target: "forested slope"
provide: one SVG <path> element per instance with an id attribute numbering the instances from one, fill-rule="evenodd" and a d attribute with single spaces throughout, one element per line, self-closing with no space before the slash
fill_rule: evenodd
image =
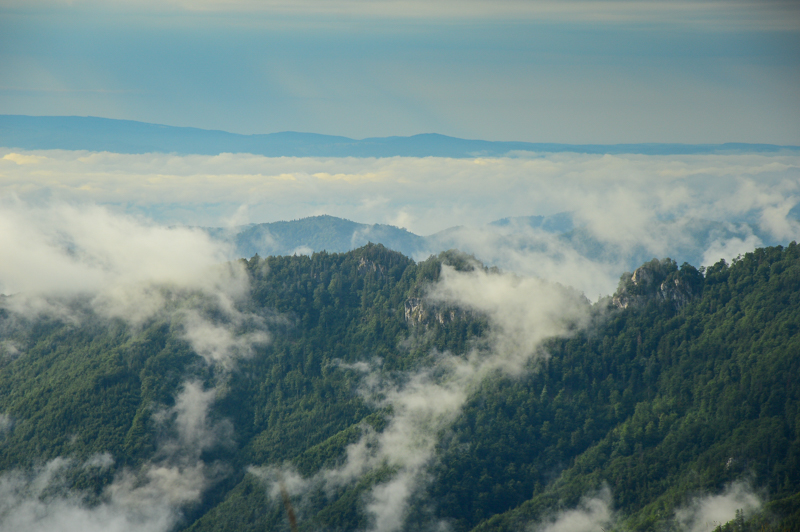
<path id="1" fill-rule="evenodd" d="M 727 529 L 794 530 L 800 525 L 800 248 L 761 248 L 729 264 L 721 262 L 703 271 L 657 259 L 622 277 L 618 293 L 593 305 L 584 326 L 567 337 L 549 339 L 521 376 L 493 372 L 472 389 L 459 415 L 436 434 L 436 447 L 402 517 L 403 529 L 519 530 L 542 525 L 591 498 L 609 508 L 603 527 L 621 530 L 665 530 L 684 526 L 680 512 L 698 498 L 745 485 L 765 505 L 752 507 Z M 444 352 L 463 358 L 484 344 L 493 327 L 487 315 L 434 302 L 425 296 L 440 277 L 442 262 L 464 271 L 482 267 L 455 251 L 418 263 L 375 244 L 348 253 L 250 259 L 244 263 L 250 282 L 249 295 L 238 305 L 265 324 L 271 338 L 228 366 L 212 365 L 192 349 L 178 321 L 157 317 L 133 326 L 119 319 L 99 317 L 82 299 L 71 303 L 72 313 L 24 318 L 3 305 L 0 342 L 0 470 L 31 470 L 60 457 L 73 459 L 56 488 L 81 492 L 86 507 L 99 504 L 125 471 L 143 471 L 148 464 L 194 459 L 206 465 L 203 496 L 185 504 L 176 528 L 194 530 L 289 530 L 283 506 L 262 473 L 277 466 L 308 480 L 344 464 L 353 445 L 371 433 L 381 433 L 396 413 L 369 400 L 362 391 L 374 374 L 405 380 L 436 363 Z M 302 495 L 292 492 L 301 530 L 353 530 L 379 527 L 369 512 L 369 491 L 400 473 L 388 463 L 371 468 L 351 482 L 311 487 Z M 204 423 L 223 437 L 168 456 L 167 445 L 181 429 L 168 421 L 188 408 L 179 397 L 188 385 L 215 392 Z"/>
<path id="2" fill-rule="evenodd" d="M 800 527 L 800 431 L 798 427 L 800 388 L 800 267 L 797 245 L 784 249 L 775 248 L 756 250 L 729 266 L 722 262 L 706 270 L 704 279 L 699 279 L 688 265 L 669 274 L 670 264 L 648 263 L 654 278 L 642 289 L 623 279 L 620 293 L 638 288 L 643 295 L 624 311 L 613 313 L 600 328 L 571 339 L 553 342 L 550 362 L 544 370 L 523 381 L 498 385 L 470 410 L 484 422 L 462 425 L 464 441 L 493 442 L 492 434 L 503 434 L 503 412 L 514 412 L 513 430 L 504 447 L 517 450 L 529 443 L 527 466 L 543 472 L 565 466 L 557 478 L 516 509 L 482 523 L 477 530 L 515 530 L 553 505 L 575 505 L 590 487 L 610 486 L 614 507 L 625 517 L 619 525 L 635 530 L 660 529 L 687 497 L 700 493 L 720 492 L 725 484 L 737 480 L 752 481 L 772 502 L 753 528 L 784 518 L 782 530 Z M 669 287 L 684 275 L 697 294 L 679 309 L 682 299 L 669 297 Z M 456 461 L 455 469 L 466 469 Z"/>

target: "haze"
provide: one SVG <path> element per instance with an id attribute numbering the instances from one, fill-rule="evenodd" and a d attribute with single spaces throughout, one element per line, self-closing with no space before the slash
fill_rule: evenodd
<path id="1" fill-rule="evenodd" d="M 466 138 L 573 143 L 661 142 L 753 142 L 800 145 L 800 8 L 792 1 L 671 2 L 621 1 L 393 1 L 178 1 L 4 0 L 0 5 L 0 114 L 100 116 L 245 133 L 267 133 L 288 130 L 342 135 L 358 138 L 433 132 Z"/>

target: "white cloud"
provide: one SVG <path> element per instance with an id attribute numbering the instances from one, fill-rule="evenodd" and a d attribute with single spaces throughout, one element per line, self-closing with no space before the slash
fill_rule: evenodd
<path id="1" fill-rule="evenodd" d="M 201 356 L 210 364 L 217 364 L 227 369 L 236 358 L 245 357 L 250 355 L 254 346 L 268 344 L 269 336 L 263 329 L 244 333 L 240 327 L 246 322 L 253 323 L 263 328 L 265 323 L 257 317 L 233 311 L 230 313 L 233 323 L 217 324 L 204 317 L 196 309 L 187 309 L 180 312 L 178 319 L 183 331 L 182 337 L 190 343 L 197 354 Z"/>
<path id="2" fill-rule="evenodd" d="M 565 510 L 538 524 L 527 527 L 530 532 L 605 532 L 614 521 L 614 516 L 611 506 L 611 493 L 609 488 L 606 484 L 597 494 L 583 498 L 577 508 Z"/>
<path id="3" fill-rule="evenodd" d="M 290 493 L 302 494 L 314 486 L 335 487 L 350 483 L 368 471 L 387 466 L 396 472 L 390 479 L 374 486 L 366 497 L 365 508 L 372 519 L 370 529 L 379 532 L 395 532 L 403 526 L 410 496 L 426 481 L 426 471 L 441 433 L 455 421 L 469 395 L 485 377 L 496 372 L 517 376 L 530 361 L 547 356 L 538 349 L 545 338 L 568 333 L 583 320 L 588 310 L 588 302 L 573 291 L 535 279 L 520 278 L 510 274 L 488 274 L 482 271 L 460 272 L 445 266 L 439 282 L 431 291 L 426 303 L 452 306 L 486 314 L 492 327 L 489 345 L 477 347 L 464 357 L 438 352 L 432 365 L 419 371 L 403 375 L 397 380 L 364 363 L 341 367 L 363 373 L 362 392 L 365 398 L 377 407 L 388 407 L 391 412 L 386 427 L 379 433 L 365 426 L 361 440 L 347 447 L 346 461 L 339 467 L 322 471 L 309 479 L 302 479 L 295 471 L 276 468 L 251 469 L 270 485 L 270 491 L 276 498 L 279 482 L 283 479 Z"/>
<path id="4" fill-rule="evenodd" d="M 136 155 L 56 151 L 14 152 L 14 157 L 36 158 L 36 165 L 22 165 L 0 158 L 0 196 L 22 198 L 24 209 L 7 200 L 0 207 L 0 238 L 15 249 L 28 241 L 37 259 L 23 265 L 17 255 L 0 267 L 0 281 L 5 286 L 52 288 L 94 286 L 109 278 L 141 279 L 157 276 L 185 285 L 228 251 L 191 229 L 158 227 L 133 218 L 115 217 L 96 204 L 108 205 L 107 209 L 155 217 L 161 223 L 218 226 L 294 219 L 324 213 L 362 222 L 397 224 L 423 236 L 460 225 L 439 237 L 440 243 L 474 253 L 481 260 L 524 275 L 533 275 L 575 286 L 591 297 L 613 291 L 621 271 L 636 267 L 638 261 L 667 256 L 696 263 L 732 257 L 754 245 L 789 242 L 800 237 L 800 224 L 788 213 L 800 200 L 800 156 L 783 154 L 748 154 L 673 156 L 550 154 L 502 158 L 455 159 L 441 158 L 271 158 L 246 154 L 223 154 L 216 156 L 154 154 Z M 484 226 L 490 221 L 511 216 L 548 215 L 569 211 L 588 237 L 609 251 L 602 259 L 590 256 L 546 231 L 520 226 L 501 228 Z M 64 236 L 50 228 L 64 224 L 83 253 L 79 256 L 50 245 Z M 712 221 L 729 227 L 707 238 L 693 234 Z M 424 249 L 413 258 L 422 259 L 442 249 Z M 62 199 L 75 207 L 48 208 Z M 305 255 L 313 250 L 303 244 L 293 252 Z M 147 309 L 147 305 L 132 302 L 125 307 Z M 266 233 L 265 250 L 274 244 Z"/>
<path id="5" fill-rule="evenodd" d="M 760 497 L 754 493 L 748 484 L 741 482 L 735 482 L 726 486 L 723 492 L 718 495 L 711 495 L 695 498 L 686 506 L 678 509 L 675 513 L 675 520 L 682 530 L 689 532 L 710 532 L 716 528 L 733 520 L 736 516 L 737 509 L 742 511 L 746 517 L 760 508 L 762 503 Z"/>
<path id="6" fill-rule="evenodd" d="M 166 532 L 174 526 L 180 517 L 177 505 L 196 500 L 203 482 L 200 475 L 188 475 L 169 468 L 151 468 L 138 477 L 128 473 L 123 474 L 106 489 L 103 500 L 100 504 L 91 507 L 85 504 L 80 493 L 68 491 L 59 477 L 63 472 L 75 466 L 72 461 L 57 457 L 38 469 L 29 472 L 11 471 L 0 476 L 0 531 L 7 532 L 23 530 L 33 532 Z M 104 467 L 102 464 L 88 464 L 83 467 Z"/>
<path id="7" fill-rule="evenodd" d="M 105 208 L 94 205 L 74 206 L 62 203 L 37 206 L 7 198 L 0 205 L 0 246 L 18 251 L 5 257 L 0 266 L 0 281 L 4 293 L 66 293 L 99 292 L 122 286 L 139 286 L 145 283 L 165 284 L 182 289 L 204 287 L 209 279 L 209 272 L 225 260 L 227 251 L 201 231 L 183 228 L 168 228 L 131 217 L 113 213 Z"/>
<path id="8" fill-rule="evenodd" d="M 14 423 L 13 419 L 8 414 L 4 413 L 0 413 L 0 438 L 13 427 Z"/>
<path id="9" fill-rule="evenodd" d="M 288 255 L 297 256 L 305 255 L 309 256 L 313 254 L 315 250 L 307 246 L 299 246 L 291 251 Z"/>
<path id="10" fill-rule="evenodd" d="M 800 157 L 791 155 L 600 156 L 575 154 L 551 154 L 540 157 L 469 159 L 425 158 L 273 158 L 244 154 L 224 154 L 213 156 L 153 154 L 137 155 L 58 151 L 22 152 L 26 156 L 46 156 L 35 168 L 0 162 L 0 193 L 34 201 L 42 195 L 91 204 L 125 205 L 129 209 L 156 209 L 157 218 L 165 222 L 224 226 L 232 218 L 238 223 L 286 220 L 323 212 L 365 222 L 401 223 L 417 234 L 428 234 L 457 225 L 477 226 L 502 217 L 573 211 L 588 221 L 600 220 L 599 233 L 619 232 L 620 227 L 640 231 L 633 223 L 665 215 L 698 215 L 716 219 L 767 207 L 783 207 L 794 198 L 800 202 Z M 324 178 L 333 175 L 351 176 L 347 180 Z M 227 206 L 220 216 L 219 205 Z"/>
<path id="11" fill-rule="evenodd" d="M 198 464 L 202 452 L 217 445 L 228 445 L 231 441 L 233 427 L 226 419 L 212 424 L 208 415 L 217 393 L 216 387 L 204 390 L 202 383 L 190 380 L 183 383 L 183 388 L 176 397 L 174 407 L 158 412 L 153 418 L 163 424 L 173 422 L 175 430 L 175 437 L 168 439 L 160 444 L 159 455 L 168 462 L 194 466 Z"/>
<path id="12" fill-rule="evenodd" d="M 750 233 L 746 238 L 742 239 L 737 237 L 714 240 L 709 246 L 703 255 L 702 266 L 708 266 L 714 264 L 721 259 L 723 259 L 730 263 L 732 259 L 744 254 L 762 245 L 761 239 Z"/>
<path id="13" fill-rule="evenodd" d="M 480 364 L 481 371 L 500 369 L 511 374 L 519 373 L 530 358 L 536 354 L 536 349 L 546 338 L 565 334 L 581 325 L 587 314 L 589 303 L 581 294 L 559 285 L 555 285 L 537 278 L 525 278 L 510 274 L 491 274 L 479 269 L 468 272 L 459 272 L 446 265 L 442 267 L 440 281 L 429 291 L 428 298 L 433 301 L 450 304 L 477 311 L 488 316 L 493 326 L 492 337 L 492 356 Z"/>
<path id="14" fill-rule="evenodd" d="M 474 255 L 485 263 L 523 276 L 536 277 L 576 288 L 593 298 L 599 295 L 612 293 L 616 289 L 620 273 L 629 268 L 627 256 L 619 254 L 610 259 L 587 258 L 555 234 L 538 229 L 522 227 L 504 228 L 469 228 L 463 227 L 448 232 L 438 249 L 429 249 L 415 257 L 421 259 L 432 253 L 436 253 L 444 249 L 454 248 Z"/>
<path id="15" fill-rule="evenodd" d="M 219 472 L 219 466 L 205 464 L 200 458 L 202 452 L 215 446 L 229 444 L 232 427 L 228 421 L 210 422 L 208 412 L 216 393 L 215 389 L 204 390 L 200 383 L 187 381 L 177 396 L 173 407 L 157 413 L 153 419 L 162 426 L 174 428 L 174 436 L 161 441 L 153 459 L 137 470 L 122 469 L 104 490 L 98 504 L 87 504 L 83 493 L 65 484 L 63 473 L 71 469 L 107 468 L 114 465 L 114 458 L 107 453 L 95 455 L 79 466 L 73 459 L 55 458 L 42 467 L 27 471 L 14 470 L 0 474 L 0 532 L 25 530 L 35 532 L 165 532 L 173 529 L 179 521 L 186 506 L 198 502 L 205 489 L 214 482 Z"/>
<path id="16" fill-rule="evenodd" d="M 3 305 L 21 314 L 54 313 L 73 320 L 79 318 L 69 306 L 74 297 L 87 298 L 94 313 L 102 316 L 120 318 L 135 326 L 149 319 L 158 317 L 177 323 L 196 352 L 210 363 L 226 365 L 237 356 L 248 356 L 253 345 L 266 343 L 268 339 L 263 321 L 258 316 L 238 311 L 236 303 L 248 294 L 248 278 L 238 263 L 226 263 L 230 252 L 225 245 L 213 241 L 202 231 L 178 227 L 164 227 L 92 205 L 78 207 L 57 203 L 44 207 L 32 207 L 24 202 L 7 200 L 0 207 L 0 247 L 15 251 L 0 262 L 0 286 L 5 294 L 14 294 Z M 225 319 L 214 321 L 207 317 L 209 309 Z M 243 334 L 242 327 L 247 327 L 250 332 Z"/>
<path id="17" fill-rule="evenodd" d="M 9 199 L 0 204 L 0 247 L 15 251 L 0 263 L 0 285 L 13 296 L 3 299 L 3 307 L 14 316 L 30 317 L 45 313 L 76 322 L 86 317 L 122 319 L 135 329 L 145 320 L 155 319 L 170 323 L 205 362 L 220 369 L 217 379 L 223 379 L 237 358 L 250 355 L 254 345 L 269 341 L 263 317 L 240 310 L 239 304 L 248 293 L 248 277 L 239 263 L 225 263 L 229 251 L 200 231 L 160 226 L 93 205 L 77 207 L 57 202 L 35 208 L 21 201 Z M 211 422 L 210 411 L 219 390 L 213 386 L 207 388 L 193 380 L 185 380 L 175 397 L 175 405 L 155 412 L 153 418 L 169 436 L 160 441 L 153 459 L 135 471 L 122 470 L 106 489 L 99 505 L 86 505 L 82 495 L 61 484 L 59 472 L 76 465 L 62 457 L 50 462 L 42 470 L 6 472 L 0 479 L 0 530 L 107 531 L 165 531 L 173 529 L 186 505 L 198 501 L 204 490 L 222 474 L 225 467 L 201 461 L 202 452 L 215 446 L 231 444 L 232 425 L 226 420 Z M 111 467 L 114 457 L 99 454 L 81 467 Z M 13 429 L 12 420 L 5 414 L 0 415 L 0 432 Z M 23 356 L 12 343 L 3 343 L 4 355 Z M 89 303 L 84 316 L 75 313 L 75 299 Z"/>
<path id="18" fill-rule="evenodd" d="M 0 354 L 4 357 L 13 359 L 21 354 L 21 352 L 17 344 L 10 340 L 4 340 L 0 342 Z"/>
<path id="19" fill-rule="evenodd" d="M 3 156 L 3 160 L 11 161 L 19 165 L 35 164 L 39 162 L 44 159 L 44 157 L 32 155 L 26 155 L 12 152 L 7 154 Z"/>

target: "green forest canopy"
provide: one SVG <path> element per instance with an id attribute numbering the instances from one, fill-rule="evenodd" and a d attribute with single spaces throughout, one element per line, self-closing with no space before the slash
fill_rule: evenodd
<path id="1" fill-rule="evenodd" d="M 702 271 L 667 259 L 648 262 L 635 275 L 623 274 L 617 294 L 594 304 L 592 325 L 568 338 L 553 338 L 544 346 L 551 356 L 519 377 L 492 375 L 470 395 L 455 423 L 439 435 L 435 454 L 403 520 L 407 531 L 445 523 L 454 531 L 518 531 L 607 488 L 617 530 L 659 531 L 676 527 L 675 512 L 701 494 L 719 493 L 734 481 L 747 482 L 767 504 L 720 527 L 725 530 L 799 530 L 800 522 L 800 249 L 794 242 L 788 246 L 759 249 L 727 264 L 724 260 Z M 169 321 L 155 319 L 139 328 L 97 316 L 79 324 L 49 316 L 24 321 L 8 310 L 0 310 L 0 414 L 0 471 L 27 470 L 59 457 L 74 458 L 76 464 L 104 452 L 115 458 L 111 468 L 71 468 L 63 486 L 82 492 L 89 507 L 104 498 L 103 490 L 125 469 L 134 471 L 153 460 L 168 429 L 153 413 L 174 406 L 176 394 L 188 377 L 219 391 L 210 413 L 212 423 L 230 423 L 230 443 L 203 450 L 202 461 L 225 466 L 198 503 L 187 506 L 177 528 L 198 531 L 288 530 L 282 504 L 268 497 L 264 483 L 248 468 L 289 463 L 307 477 L 344 459 L 345 449 L 366 430 L 382 430 L 392 413 L 373 406 L 358 393 L 361 376 L 346 365 L 381 360 L 381 374 L 402 374 L 426 367 L 440 351 L 463 356 L 492 328 L 486 317 L 474 312 L 430 313 L 424 319 L 408 319 L 407 302 L 424 300 L 426 288 L 438 280 L 443 262 L 463 270 L 482 266 L 454 251 L 418 263 L 375 244 L 346 253 L 250 259 L 244 262 L 252 284 L 247 310 L 268 319 L 272 339 L 226 374 L 204 363 Z M 301 530 L 358 530 L 370 525 L 364 494 L 393 475 L 391 468 L 379 468 L 346 486 L 297 501 Z"/>

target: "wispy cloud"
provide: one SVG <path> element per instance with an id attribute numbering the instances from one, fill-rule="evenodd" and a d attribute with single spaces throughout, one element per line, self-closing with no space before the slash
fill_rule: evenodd
<path id="1" fill-rule="evenodd" d="M 96 455 L 81 464 L 70 458 L 59 457 L 31 470 L 10 470 L 0 475 L 0 531 L 106 532 L 165 532 L 172 529 L 180 520 L 184 506 L 196 503 L 215 475 L 214 469 L 199 460 L 199 452 L 217 443 L 216 436 L 205 420 L 205 408 L 208 404 L 208 392 L 201 392 L 196 384 L 188 384 L 178 397 L 174 408 L 164 414 L 176 415 L 177 435 L 161 443 L 156 459 L 135 470 L 124 469 L 117 472 L 113 482 L 106 486 L 99 499 L 92 504 L 86 493 L 75 489 L 66 482 L 66 473 L 77 471 L 89 476 L 114 466 L 114 458 L 107 454 Z M 163 425 L 166 417 L 159 419 Z M 199 404 L 192 403 L 199 398 Z"/>
<path id="2" fill-rule="evenodd" d="M 361 440 L 347 447 L 346 460 L 341 466 L 324 470 L 305 480 L 290 468 L 252 468 L 253 472 L 266 481 L 273 498 L 277 498 L 281 481 L 294 495 L 302 496 L 319 487 L 329 489 L 347 485 L 366 473 L 383 467 L 393 472 L 390 478 L 373 486 L 364 498 L 364 507 L 371 520 L 370 531 L 393 532 L 401 529 L 405 521 L 410 498 L 427 480 L 426 473 L 441 433 L 455 421 L 470 394 L 491 374 L 518 375 L 530 364 L 548 356 L 538 348 L 547 337 L 567 334 L 582 323 L 589 309 L 588 301 L 574 291 L 535 279 L 525 279 L 509 274 L 487 273 L 480 269 L 462 273 L 446 266 L 439 282 L 431 288 L 426 304 L 443 304 L 485 314 L 493 327 L 486 346 L 478 346 L 465 357 L 443 352 L 435 354 L 433 364 L 421 370 L 396 376 L 383 374 L 379 365 L 362 363 L 344 368 L 362 373 L 362 394 L 372 404 L 389 412 L 387 426 L 379 433 L 365 426 Z"/>
<path id="3" fill-rule="evenodd" d="M 675 511 L 675 521 L 681 529 L 690 532 L 710 532 L 720 526 L 732 521 L 737 515 L 738 510 L 745 518 L 761 507 L 762 503 L 761 497 L 755 493 L 750 485 L 744 482 L 735 482 L 726 486 L 722 493 L 715 495 L 706 495 L 696 497 L 687 505 Z"/>
<path id="4" fill-rule="evenodd" d="M 237 359 L 251 354 L 255 345 L 269 342 L 264 317 L 241 310 L 239 304 L 248 292 L 248 277 L 236 263 L 226 264 L 227 251 L 200 231 L 159 226 L 95 206 L 79 208 L 55 203 L 43 209 L 11 198 L 0 207 L 0 246 L 13 251 L 0 267 L 0 283 L 9 296 L 2 300 L 6 323 L 47 315 L 73 322 L 89 319 L 122 319 L 134 331 L 145 321 L 158 320 L 171 324 L 176 332 L 208 365 L 216 367 L 217 381 L 222 381 Z M 114 466 L 110 455 L 81 465 L 68 458 L 56 458 L 37 470 L 5 472 L 0 478 L 0 530 L 111 531 L 169 531 L 178 523 L 186 506 L 197 502 L 206 488 L 228 472 L 224 464 L 206 463 L 201 457 L 204 450 L 231 444 L 232 426 L 227 420 L 212 421 L 209 415 L 218 394 L 217 382 L 204 385 L 188 376 L 175 392 L 174 406 L 154 406 L 153 421 L 164 435 L 151 459 L 135 470 L 120 469 L 94 505 L 64 482 L 62 472 L 71 468 L 88 469 Z M 22 359 L 26 355 L 13 345 L 3 343 L 3 355 Z M 0 431 L 13 430 L 14 420 L 6 414 L 0 414 Z M 86 303 L 83 315 L 73 312 L 76 299 Z"/>
<path id="5" fill-rule="evenodd" d="M 0 241 L 5 248 L 18 250 L 5 259 L 0 267 L 0 281 L 3 293 L 75 293 L 88 292 L 107 293 L 128 286 L 140 286 L 145 283 L 160 283 L 186 289 L 205 287 L 226 255 L 226 251 L 200 231 L 182 228 L 168 228 L 128 216 L 115 214 L 102 207 L 85 205 L 80 208 L 61 203 L 44 206 L 33 206 L 7 197 L 0 208 Z M 235 274 L 229 281 L 236 283 Z"/>
<path id="6" fill-rule="evenodd" d="M 136 472 L 126 470 L 117 475 L 115 481 L 106 488 L 99 504 L 87 504 L 84 493 L 72 490 L 64 481 L 64 472 L 77 469 L 87 474 L 113 466 L 113 459 L 107 455 L 98 455 L 81 464 L 70 459 L 56 458 L 41 467 L 28 471 L 13 470 L 0 476 L 0 530 L 8 532 L 22 530 L 33 532 L 165 532 L 172 529 L 180 520 L 182 506 L 197 501 L 208 483 L 202 462 L 187 467 L 164 464 L 147 466 Z"/>
<path id="7" fill-rule="evenodd" d="M 482 260 L 525 275 L 534 275 L 580 288 L 592 296 L 613 291 L 620 273 L 638 261 L 664 256 L 709 264 L 767 243 L 786 243 L 800 236 L 800 226 L 792 210 L 800 201 L 800 156 L 749 154 L 678 156 L 548 154 L 501 158 L 452 159 L 442 158 L 329 159 L 315 158 L 272 158 L 243 154 L 208 156 L 147 155 L 54 151 L 30 152 L 5 150 L 0 161 L 0 194 L 14 195 L 37 207 L 60 199 L 76 205 L 103 203 L 113 210 L 153 217 L 160 222 L 213 226 L 294 219 L 325 213 L 361 222 L 398 224 L 422 236 L 455 226 L 460 227 L 440 236 L 440 243 L 476 254 Z M 502 228 L 484 226 L 490 221 L 511 216 L 548 215 L 568 211 L 584 236 L 609 251 L 600 261 L 547 231 L 518 224 Z M 186 229 L 151 229 L 154 244 L 169 235 L 187 237 L 175 240 L 178 251 L 182 242 L 202 241 L 203 236 Z M 168 261 L 157 252 L 152 263 L 168 265 L 184 256 L 189 264 L 208 264 L 207 259 L 188 260 L 189 253 L 174 253 Z M 35 216 L 18 231 L 5 234 L 5 239 L 25 239 L 38 222 Z M 134 271 L 146 271 L 145 258 L 130 257 Z M 43 208 L 40 218 L 64 217 L 63 209 L 50 212 Z M 203 255 L 221 250 L 207 241 Z M 72 267 L 73 259 L 54 271 L 69 272 Z M 420 259 L 440 249 L 420 250 Z M 12 208 L 4 218 L 16 217 Z M 96 268 L 102 278 L 109 274 Z"/>
<path id="8" fill-rule="evenodd" d="M 564 510 L 536 524 L 529 525 L 528 532 L 605 532 L 613 524 L 615 516 L 612 507 L 611 492 L 609 486 L 605 485 L 596 494 L 584 497 L 576 508 Z"/>

